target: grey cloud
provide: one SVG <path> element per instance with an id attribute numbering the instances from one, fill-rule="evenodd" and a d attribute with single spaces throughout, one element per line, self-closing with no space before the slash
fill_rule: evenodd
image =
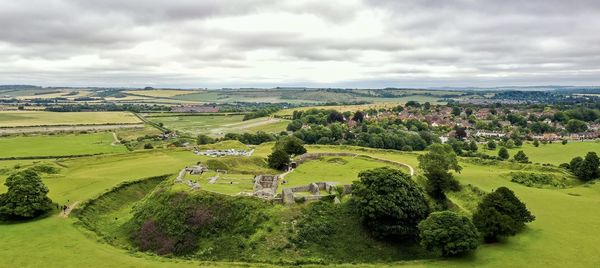
<path id="1" fill-rule="evenodd" d="M 295 84 L 339 86 L 363 85 L 398 86 L 403 83 L 414 85 L 437 86 L 468 84 L 599 84 L 600 75 L 600 1 L 532 0 L 528 1 L 458 0 L 439 1 L 431 0 L 396 1 L 390 0 L 325 1 L 209 0 L 202 1 L 124 0 L 87 1 L 83 0 L 0 0 L 0 83 L 37 83 L 43 85 L 95 84 L 116 85 L 120 83 L 139 85 L 150 83 L 167 86 L 225 86 L 264 85 L 285 76 L 287 80 L 277 84 Z M 219 19 L 244 17 L 250 15 L 265 16 L 279 14 L 318 20 L 325 26 L 319 29 L 296 27 L 292 30 L 248 29 L 236 24 L 218 25 Z M 358 67 L 360 74 L 352 72 L 334 82 L 324 82 L 328 71 L 323 64 L 332 62 Z M 382 25 L 371 38 L 358 34 L 371 29 L 352 24 L 363 12 L 372 12 L 372 20 Z M 273 69 L 261 74 L 247 72 L 268 60 Z M 337 26 L 356 26 L 356 33 L 339 34 L 335 30 Z M 292 71 L 290 66 L 298 66 L 302 69 L 323 70 L 319 75 Z M 138 53 L 137 47 L 157 43 L 156 49 Z M 99 62 L 70 62 L 86 55 Z M 182 66 L 182 74 L 169 70 L 171 66 Z M 312 31 L 326 32 L 329 36 L 315 35 Z M 206 23 L 217 20 L 218 27 Z M 25 66 L 23 62 L 31 62 L 32 66 Z M 34 66 L 40 62 L 46 67 Z M 274 26 L 283 22 L 273 21 Z"/>

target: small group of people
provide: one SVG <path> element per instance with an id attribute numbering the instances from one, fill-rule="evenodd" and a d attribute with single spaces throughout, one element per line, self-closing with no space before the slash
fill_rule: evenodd
<path id="1" fill-rule="evenodd" d="M 66 204 L 62 205 L 62 206 L 63 207 L 59 206 L 59 204 L 56 204 L 57 208 L 63 209 L 61 210 L 63 211 L 61 212 L 66 213 L 66 210 L 70 207 Z M 69 202 L 69 200 L 66 201 Z"/>

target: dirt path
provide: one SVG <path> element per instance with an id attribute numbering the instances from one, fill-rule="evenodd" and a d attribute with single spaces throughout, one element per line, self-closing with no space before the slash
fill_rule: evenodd
<path id="1" fill-rule="evenodd" d="M 280 180 L 283 180 L 285 177 L 287 175 L 293 171 L 295 169 L 292 169 L 284 173 L 280 174 L 279 175 Z"/>
<path id="2" fill-rule="evenodd" d="M 67 218 L 71 212 L 80 202 L 81 201 L 76 201 L 69 205 L 68 205 L 66 210 L 61 210 L 60 214 L 59 215 L 60 217 Z"/>
<path id="3" fill-rule="evenodd" d="M 113 146 L 114 146 L 118 144 L 120 144 L 120 140 L 118 138 L 116 133 L 115 132 L 111 132 L 113 136 L 114 140 L 111 144 Z"/>
<path id="4" fill-rule="evenodd" d="M 405 163 L 395 161 L 382 158 L 375 157 L 369 156 L 370 157 L 377 160 L 382 161 L 396 163 L 394 164 L 405 166 L 410 170 L 410 175 L 413 176 L 415 172 L 413 167 L 412 166 Z"/>

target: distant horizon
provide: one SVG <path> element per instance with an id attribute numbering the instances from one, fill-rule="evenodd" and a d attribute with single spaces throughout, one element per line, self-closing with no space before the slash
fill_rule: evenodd
<path id="1" fill-rule="evenodd" d="M 143 89 L 147 88 L 160 89 L 202 90 L 212 90 L 235 89 L 329 89 L 327 88 L 336 89 L 409 89 L 436 90 L 492 90 L 496 89 L 500 90 L 505 89 L 541 89 L 539 90 L 558 88 L 573 88 L 577 89 L 592 88 L 600 88 L 600 85 L 531 85 L 521 86 L 517 85 L 495 86 L 443 86 L 425 87 L 403 86 L 364 87 L 346 87 L 324 86 L 308 86 L 296 85 L 284 86 L 280 85 L 270 86 L 251 86 L 229 87 L 201 87 L 203 86 L 189 87 L 163 86 L 129 86 L 109 85 L 105 86 L 75 85 L 71 86 L 57 85 L 21 84 L 0 83 L 0 87 L 19 86 L 27 86 L 38 87 L 46 89 L 57 88 L 106 88 L 129 89 Z"/>

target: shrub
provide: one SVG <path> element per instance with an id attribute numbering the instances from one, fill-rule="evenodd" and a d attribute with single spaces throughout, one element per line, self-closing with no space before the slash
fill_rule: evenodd
<path id="1" fill-rule="evenodd" d="M 153 149 L 154 148 L 152 144 L 151 143 L 147 143 L 144 145 L 144 149 Z"/>
<path id="2" fill-rule="evenodd" d="M 200 145 L 211 144 L 215 142 L 215 139 L 205 134 L 199 134 L 197 138 L 197 144 Z"/>
<path id="3" fill-rule="evenodd" d="M 303 211 L 297 223 L 298 230 L 293 241 L 300 246 L 308 246 L 311 244 L 323 244 L 335 231 L 333 218 L 336 212 L 336 206 L 330 202 L 319 201 L 309 204 Z"/>
<path id="4" fill-rule="evenodd" d="M 479 235 L 475 227 L 469 218 L 457 214 L 449 211 L 433 212 L 418 225 L 421 245 L 428 250 L 439 250 L 445 256 L 452 256 L 465 254 L 476 249 L 479 244 Z"/>
<path id="5" fill-rule="evenodd" d="M 488 140 L 487 147 L 490 150 L 495 150 L 497 145 L 496 146 L 496 142 L 492 140 L 490 140 L 489 142 Z"/>
<path id="6" fill-rule="evenodd" d="M 525 154 L 522 150 L 520 150 L 515 154 L 513 158 L 516 162 L 523 163 L 528 163 L 529 161 L 528 157 Z"/>
<path id="7" fill-rule="evenodd" d="M 511 173 L 512 178 L 511 181 L 517 183 L 522 184 L 529 187 L 534 187 L 541 188 L 544 186 L 549 186 L 561 188 L 565 188 L 567 186 L 564 179 L 562 181 L 557 178 L 553 174 L 535 173 L 517 172 L 515 173 Z"/>
<path id="8" fill-rule="evenodd" d="M 505 160 L 509 158 L 510 157 L 508 151 L 505 147 L 504 147 L 500 148 L 500 149 L 498 153 L 498 157 L 502 160 Z"/>
<path id="9" fill-rule="evenodd" d="M 417 224 L 422 220 L 426 218 L 430 210 L 427 200 L 423 192 L 414 181 L 412 181 L 409 175 L 399 170 L 384 167 L 360 172 L 359 175 L 360 180 L 353 183 L 353 190 L 352 199 L 356 204 L 357 209 L 363 220 L 363 224 L 377 236 L 382 237 L 391 236 L 402 237 L 413 237 L 417 232 Z"/>
<path id="10" fill-rule="evenodd" d="M 42 164 L 31 167 L 31 169 L 39 173 L 54 174 L 56 174 L 60 172 L 60 169 L 54 166 L 46 164 Z"/>
<path id="11" fill-rule="evenodd" d="M 249 236 L 255 232 L 259 225 L 267 219 L 263 209 L 269 207 L 267 203 L 258 199 L 243 197 L 233 197 L 205 192 L 198 194 L 188 194 L 184 192 L 176 192 L 163 191 L 155 193 L 138 206 L 134 207 L 132 220 L 130 222 L 133 230 L 131 234 L 132 242 L 142 250 L 150 251 L 163 255 L 167 254 L 184 255 L 192 253 L 196 251 L 201 238 L 214 236 L 221 242 L 213 247 L 220 247 L 225 252 L 238 249 L 246 246 L 241 238 Z"/>

